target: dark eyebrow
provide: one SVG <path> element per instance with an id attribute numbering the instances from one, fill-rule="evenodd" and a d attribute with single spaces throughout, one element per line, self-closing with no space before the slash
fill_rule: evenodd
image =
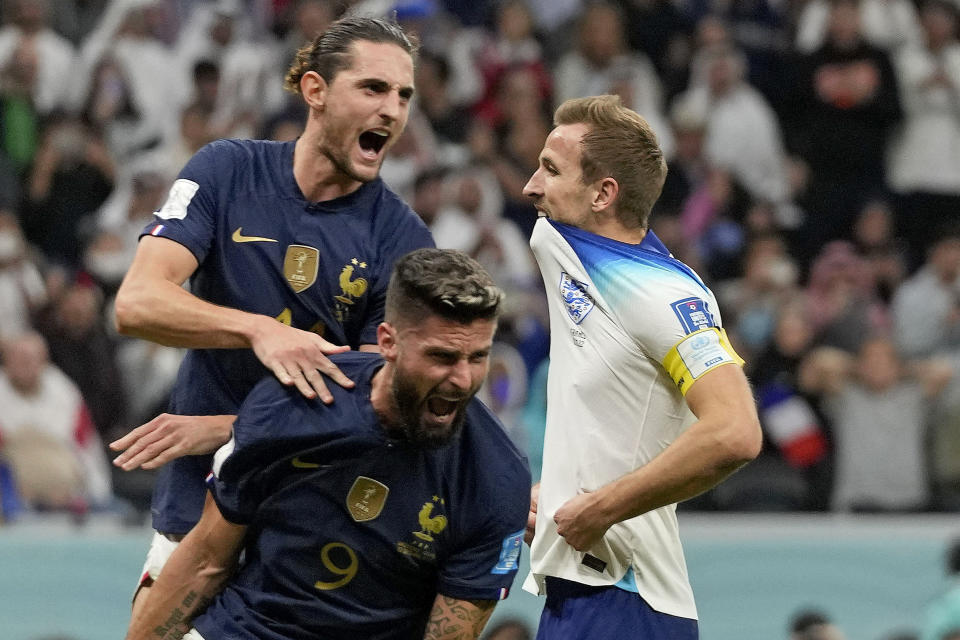
<path id="1" fill-rule="evenodd" d="M 378 92 L 385 92 L 390 90 L 390 84 L 386 81 L 379 78 L 364 78 L 357 81 L 357 86 L 371 89 Z M 411 86 L 404 86 L 399 89 L 398 93 L 402 99 L 409 100 L 413 95 L 415 89 Z"/>

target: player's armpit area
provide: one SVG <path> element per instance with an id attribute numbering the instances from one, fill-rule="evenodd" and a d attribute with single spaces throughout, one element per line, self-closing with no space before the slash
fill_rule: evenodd
<path id="1" fill-rule="evenodd" d="M 474 640 L 478 638 L 494 609 L 497 601 L 491 600 L 462 600 L 438 594 L 431 612 L 424 636 L 424 640 Z"/>

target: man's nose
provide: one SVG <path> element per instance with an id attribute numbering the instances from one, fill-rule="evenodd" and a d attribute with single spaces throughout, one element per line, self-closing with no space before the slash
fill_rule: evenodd
<path id="1" fill-rule="evenodd" d="M 383 118 L 392 122 L 399 119 L 403 108 L 401 99 L 398 91 L 389 91 L 381 103 L 380 113 Z"/>
<path id="2" fill-rule="evenodd" d="M 538 176 L 540 175 L 538 170 L 528 181 L 522 191 L 523 195 L 530 197 L 537 197 L 543 194 L 540 188 Z"/>
<path id="3" fill-rule="evenodd" d="M 470 389 L 472 382 L 469 363 L 462 359 L 452 366 L 447 380 L 453 385 L 459 389 Z"/>

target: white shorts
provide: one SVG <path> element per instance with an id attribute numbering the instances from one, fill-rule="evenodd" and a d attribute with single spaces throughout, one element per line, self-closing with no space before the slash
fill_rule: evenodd
<path id="1" fill-rule="evenodd" d="M 183 636 L 182 640 L 205 640 L 196 629 L 192 628 L 189 632 Z"/>
<path id="2" fill-rule="evenodd" d="M 138 583 L 138 588 L 143 585 L 147 579 L 155 580 L 175 549 L 179 545 L 179 541 L 172 540 L 163 534 L 155 531 Z"/>

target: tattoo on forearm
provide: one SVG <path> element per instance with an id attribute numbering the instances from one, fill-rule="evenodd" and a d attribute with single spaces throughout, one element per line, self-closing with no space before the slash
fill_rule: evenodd
<path id="1" fill-rule="evenodd" d="M 164 623 L 153 629 L 152 636 L 160 640 L 180 640 L 191 628 L 190 620 L 199 612 L 204 610 L 211 603 L 211 598 L 191 590 L 184 598 L 180 606 L 176 607 Z"/>
<path id="2" fill-rule="evenodd" d="M 427 624 L 424 640 L 475 640 L 479 635 L 492 612 L 495 601 L 465 601 L 445 596 L 440 596 L 434 606 Z"/>

